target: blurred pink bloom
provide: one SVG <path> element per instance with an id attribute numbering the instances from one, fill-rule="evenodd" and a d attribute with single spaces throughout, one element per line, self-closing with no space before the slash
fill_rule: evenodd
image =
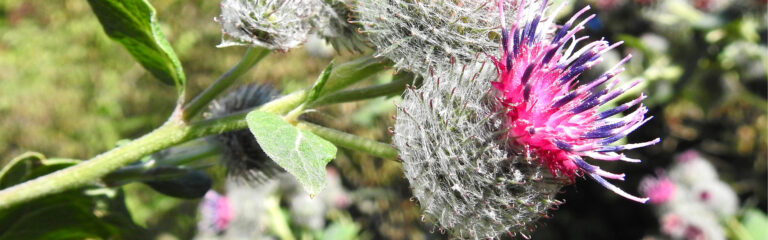
<path id="1" fill-rule="evenodd" d="M 198 226 L 201 231 L 210 230 L 213 232 L 222 232 L 226 230 L 230 222 L 234 216 L 230 203 L 227 197 L 219 194 L 213 190 L 209 190 L 201 201 L 200 205 L 201 219 Z"/>
<path id="2" fill-rule="evenodd" d="M 678 162 L 683 163 L 692 161 L 700 158 L 700 156 L 698 152 L 694 150 L 688 150 L 676 156 L 675 160 Z"/>
<path id="3" fill-rule="evenodd" d="M 672 199 L 675 193 L 676 187 L 674 183 L 662 173 L 658 173 L 658 177 L 648 176 L 643 179 L 640 184 L 640 192 L 642 193 L 650 199 L 649 201 L 654 204 L 661 204 L 666 202 Z"/>

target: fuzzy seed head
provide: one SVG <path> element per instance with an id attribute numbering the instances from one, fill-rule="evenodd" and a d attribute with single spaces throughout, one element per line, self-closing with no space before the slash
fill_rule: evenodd
<path id="1" fill-rule="evenodd" d="M 489 1 L 430 1 L 408 0 L 358 0 L 358 4 L 354 10 L 357 14 L 359 23 L 363 26 L 363 32 L 367 33 L 370 41 L 376 48 L 376 55 L 390 58 L 398 69 L 407 69 L 421 75 L 427 75 L 430 67 L 437 68 L 446 68 L 454 58 L 459 65 L 467 65 L 474 61 L 476 53 L 489 53 L 496 52 L 499 47 L 499 27 L 500 23 L 497 6 Z M 509 13 L 515 12 L 510 4 L 506 7 Z"/>
<path id="2" fill-rule="evenodd" d="M 532 223 L 541 216 L 546 216 L 548 209 L 559 202 L 553 199 L 562 182 L 554 179 L 540 165 L 526 157 L 512 154 L 507 144 L 504 126 L 506 119 L 502 106 L 496 99 L 498 95 L 489 82 L 496 77 L 492 67 L 481 64 L 435 71 L 433 75 L 426 78 L 419 89 L 407 89 L 398 108 L 394 131 L 393 144 L 398 149 L 404 172 L 411 185 L 413 193 L 419 202 L 427 219 L 438 222 L 441 229 L 446 229 L 458 238 L 495 238 L 502 234 L 527 234 Z"/>
<path id="3" fill-rule="evenodd" d="M 220 5 L 222 14 L 214 20 L 222 25 L 222 41 L 217 47 L 225 47 L 237 45 L 255 45 L 275 50 L 286 51 L 296 47 L 305 41 L 312 27 L 312 20 L 324 6 L 322 0 L 223 0 Z"/>
<path id="4" fill-rule="evenodd" d="M 215 140 L 219 142 L 222 154 L 221 159 L 227 167 L 229 176 L 247 181 L 254 181 L 258 183 L 264 182 L 277 174 L 284 172 L 284 170 L 267 156 L 263 151 L 251 133 L 248 129 L 243 129 L 222 133 L 215 136 Z M 209 118 L 219 117 L 262 105 L 279 96 L 279 92 L 271 87 L 266 85 L 252 84 L 236 89 L 225 96 L 212 102 L 209 108 Z"/>

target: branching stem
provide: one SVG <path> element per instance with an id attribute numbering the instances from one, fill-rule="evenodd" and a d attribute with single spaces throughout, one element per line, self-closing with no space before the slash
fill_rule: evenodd
<path id="1" fill-rule="evenodd" d="M 267 54 L 268 50 L 256 48 L 250 48 L 241 62 L 221 77 L 186 106 L 177 108 L 166 123 L 149 133 L 124 145 L 101 154 L 68 168 L 4 189 L 0 191 L 0 211 L 20 203 L 53 194 L 85 186 L 124 166 L 163 149 L 205 136 L 246 128 L 245 111 L 218 118 L 198 121 L 190 123 L 189 121 L 214 99 Z M 392 64 L 369 57 L 363 58 L 342 64 L 334 68 L 328 81 L 319 96 L 333 93 L 383 70 Z M 381 157 L 394 157 L 397 153 L 387 145 L 368 140 L 359 142 L 355 146 L 354 142 L 363 138 L 337 131 L 337 133 L 324 135 L 343 146 L 361 150 Z M 295 109 L 307 99 L 310 90 L 301 90 L 274 100 L 259 107 L 261 111 L 282 115 Z M 323 133 L 333 133 L 330 129 L 304 124 L 304 127 Z"/>
<path id="2" fill-rule="evenodd" d="M 189 121 L 201 111 L 214 99 L 222 92 L 226 90 L 230 86 L 239 78 L 246 73 L 256 64 L 266 56 L 271 51 L 265 48 L 255 47 L 249 47 L 240 62 L 224 74 L 190 102 L 184 106 L 182 113 L 182 117 L 184 121 Z"/>

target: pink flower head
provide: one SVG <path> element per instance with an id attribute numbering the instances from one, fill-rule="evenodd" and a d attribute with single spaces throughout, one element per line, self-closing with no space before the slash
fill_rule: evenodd
<path id="1" fill-rule="evenodd" d="M 671 200 L 674 195 L 676 188 L 674 183 L 667 177 L 662 173 L 657 173 L 658 177 L 648 176 L 643 179 L 640 184 L 640 192 L 644 194 L 650 199 L 649 201 L 654 204 L 661 204 Z"/>
<path id="2" fill-rule="evenodd" d="M 504 94 L 501 100 L 507 108 L 509 135 L 513 145 L 520 146 L 520 151 L 537 156 L 542 164 L 546 165 L 554 176 L 564 176 L 572 179 L 584 172 L 605 187 L 626 198 L 643 203 L 649 199 L 630 195 L 608 182 L 604 178 L 623 180 L 625 175 L 610 173 L 586 162 L 583 157 L 587 156 L 596 160 L 639 162 L 640 160 L 628 158 L 617 151 L 642 147 L 657 143 L 659 139 L 641 143 L 621 145 L 611 145 L 651 119 L 644 116 L 647 110 L 640 102 L 647 97 L 643 95 L 606 111 L 597 111 L 601 106 L 638 84 L 640 80 L 619 86 L 619 80 L 612 78 L 625 69 L 619 67 L 631 57 L 626 57 L 614 67 L 587 84 L 579 84 L 578 76 L 586 70 L 601 61 L 602 54 L 618 46 L 621 43 L 611 44 L 604 40 L 591 42 L 576 50 L 575 45 L 588 37 L 575 38 L 575 34 L 584 28 L 585 24 L 596 15 L 591 15 L 574 26 L 575 20 L 590 8 L 586 6 L 559 28 L 552 23 L 555 14 L 541 19 L 547 7 L 547 1 L 542 2 L 540 8 L 526 7 L 525 0 L 520 0 L 516 20 L 509 30 L 502 24 L 502 57 L 494 60 L 500 79 L 492 85 Z M 611 117 L 639 104 L 635 110 L 623 117 Z M 499 0 L 499 7 L 504 25 L 502 1 Z"/>

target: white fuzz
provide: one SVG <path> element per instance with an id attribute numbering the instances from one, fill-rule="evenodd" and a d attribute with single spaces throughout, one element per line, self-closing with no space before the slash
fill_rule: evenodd
<path id="1" fill-rule="evenodd" d="M 363 31 L 368 34 L 369 40 L 377 49 L 377 55 L 386 57 L 395 62 L 395 67 L 401 69 L 408 69 L 418 74 L 426 75 L 430 67 L 441 68 L 450 65 L 450 59 L 454 58 L 460 64 L 468 64 L 475 59 L 477 53 L 496 54 L 500 48 L 500 29 L 501 23 L 497 6 L 493 1 L 448 1 L 444 0 L 434 1 L 402 0 L 358 0 L 358 4 L 354 10 L 357 14 L 358 20 L 363 27 Z M 510 1 L 508 9 L 504 11 L 508 20 L 514 20 L 515 11 Z"/>
<path id="2" fill-rule="evenodd" d="M 312 27 L 312 19 L 323 7 L 323 0 L 222 0 L 221 5 L 221 15 L 214 19 L 222 25 L 222 41 L 217 47 L 226 47 L 236 45 L 254 45 L 276 50 L 286 51 L 299 45 L 305 41 Z"/>
<path id="3" fill-rule="evenodd" d="M 669 175 L 672 180 L 680 184 L 683 184 L 687 186 L 692 186 L 702 182 L 718 181 L 719 177 L 715 168 L 710 162 L 697 153 L 692 151 L 689 151 L 676 157 L 676 163 L 670 168 Z"/>
<path id="4" fill-rule="evenodd" d="M 361 52 L 366 46 L 365 41 L 361 33 L 361 26 L 351 22 L 353 17 L 349 4 L 350 0 L 321 0 L 326 2 L 315 19 L 314 17 L 314 22 L 316 29 L 316 33 L 330 43 L 337 51 L 346 50 Z"/>
<path id="5" fill-rule="evenodd" d="M 560 203 L 553 198 L 562 185 L 535 161 L 530 158 L 513 154 L 513 150 L 508 146 L 504 126 L 506 117 L 489 82 L 497 77 L 492 65 L 473 64 L 465 68 L 436 70 L 433 76 L 425 78 L 422 88 L 406 90 L 397 112 L 393 141 L 398 150 L 405 175 L 409 181 L 414 195 L 419 201 L 426 218 L 438 222 L 441 230 L 446 229 L 458 238 L 495 238 L 502 234 L 527 234 L 534 221 L 545 214 L 549 208 Z"/>

